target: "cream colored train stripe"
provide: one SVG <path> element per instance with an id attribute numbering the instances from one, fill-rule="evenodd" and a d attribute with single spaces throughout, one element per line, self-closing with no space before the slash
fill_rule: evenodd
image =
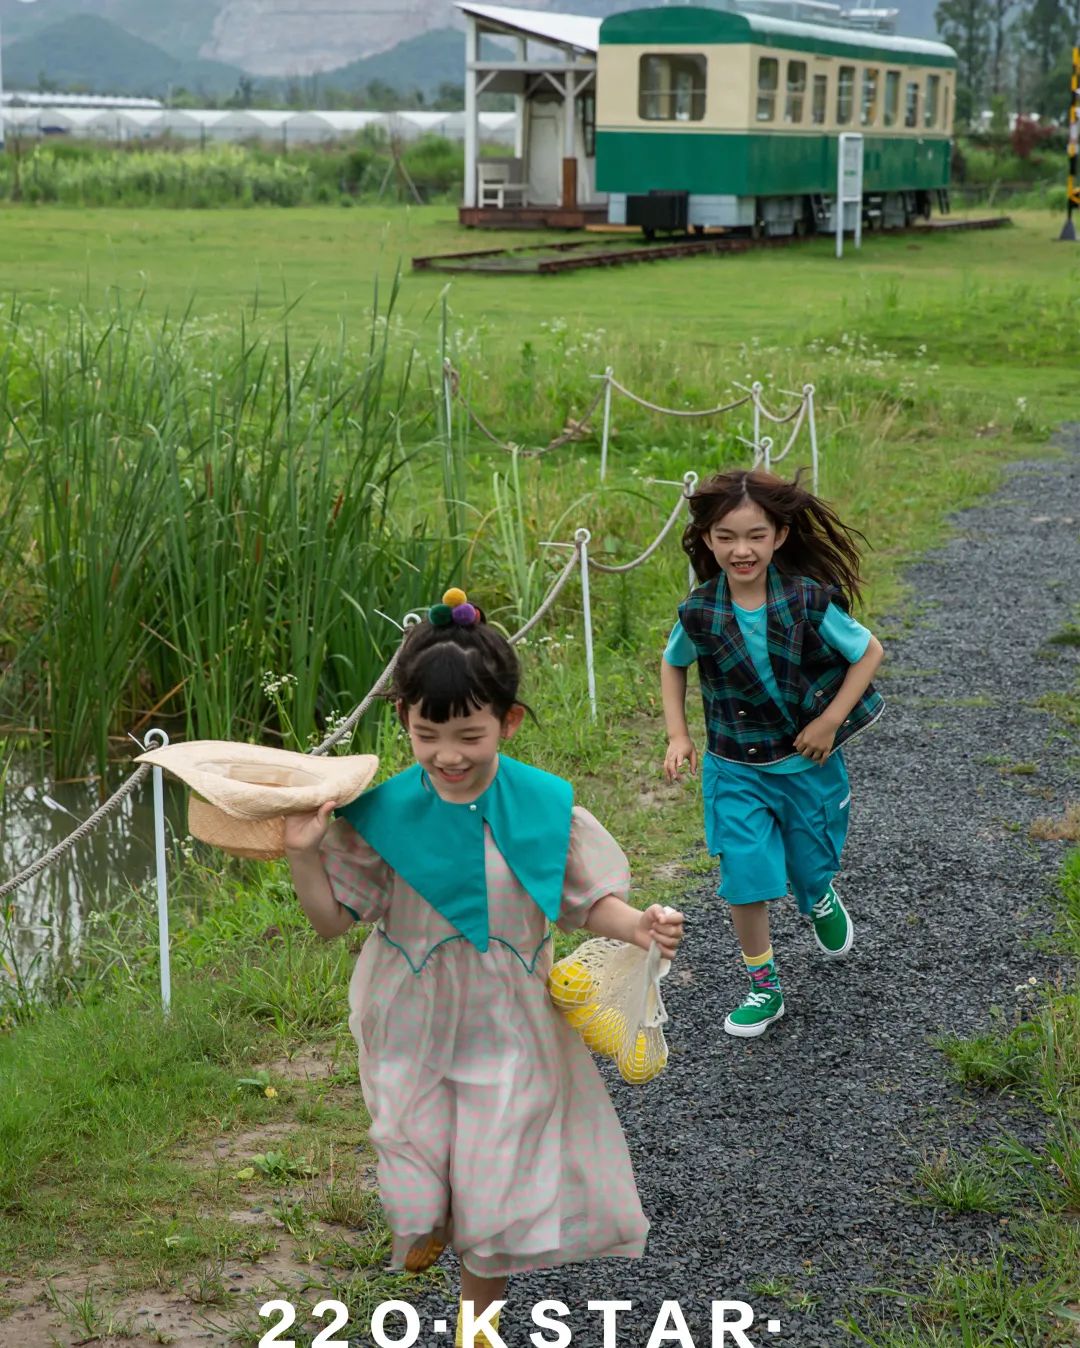
<path id="1" fill-rule="evenodd" d="M 853 59 L 785 50 L 753 44 L 692 47 L 602 46 L 599 52 L 597 122 L 600 128 L 648 129 L 655 132 L 690 132 L 768 130 L 770 124 L 756 121 L 758 61 L 764 56 L 779 62 L 775 107 L 781 116 L 786 93 L 787 61 L 806 62 L 806 86 L 803 96 L 803 122 L 796 124 L 774 123 L 772 129 L 791 134 L 804 130 L 818 135 L 852 130 L 907 139 L 946 134 L 951 130 L 952 71 L 906 63 L 861 62 Z M 705 115 L 700 121 L 676 123 L 642 119 L 637 112 L 640 59 L 646 55 L 706 57 Z M 837 73 L 842 66 L 854 68 L 852 120 L 846 124 L 836 121 Z M 878 70 L 876 118 L 869 126 L 860 123 L 863 71 L 868 68 Z M 901 74 L 896 126 L 883 126 L 886 73 L 895 70 Z M 810 123 L 815 74 L 827 76 L 826 121 Z M 939 77 L 937 118 L 931 127 L 922 124 L 928 74 Z M 907 84 L 918 83 L 918 126 L 904 127 Z"/>

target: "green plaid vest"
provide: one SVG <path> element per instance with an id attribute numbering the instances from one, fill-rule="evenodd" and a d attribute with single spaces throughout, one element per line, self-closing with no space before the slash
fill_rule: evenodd
<path id="1" fill-rule="evenodd" d="M 728 584 L 723 572 L 691 593 L 679 608 L 680 621 L 695 647 L 706 720 L 709 751 L 723 759 L 761 766 L 795 756 L 793 741 L 799 731 L 825 711 L 846 676 L 850 664 L 822 639 L 818 631 L 830 602 L 843 603 L 839 591 L 805 577 L 787 577 L 770 564 L 767 575 L 767 642 L 770 661 L 793 731 L 758 676 L 733 613 Z M 884 699 L 871 685 L 838 730 L 835 743 L 837 747 L 878 718 L 884 708 Z"/>

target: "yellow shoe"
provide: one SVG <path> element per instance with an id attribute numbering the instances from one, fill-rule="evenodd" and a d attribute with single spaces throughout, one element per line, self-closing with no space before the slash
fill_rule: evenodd
<path id="1" fill-rule="evenodd" d="M 461 1308 L 461 1299 L 458 1297 L 457 1308 L 457 1328 L 454 1334 L 454 1348 L 465 1348 L 464 1338 L 466 1332 L 462 1326 L 464 1320 L 464 1313 Z M 483 1329 L 477 1329 L 476 1336 L 473 1340 L 473 1348 L 496 1348 L 496 1343 L 485 1334 Z M 499 1330 L 499 1316 L 502 1316 L 502 1310 L 497 1310 L 488 1323 L 498 1336 Z"/>
<path id="2" fill-rule="evenodd" d="M 459 1309 L 455 1335 L 454 1348 L 466 1348 L 464 1342 L 463 1319 L 463 1309 L 459 1298 Z M 474 1340 L 474 1348 L 496 1348 L 495 1343 L 481 1327 L 475 1335 Z M 498 1333 L 501 1310 L 492 1316 L 489 1322 L 492 1329 Z"/>
<path id="3" fill-rule="evenodd" d="M 405 1257 L 405 1271 L 416 1273 L 424 1271 L 432 1266 L 439 1258 L 445 1249 L 448 1242 L 446 1228 L 437 1228 L 430 1233 L 415 1240 Z"/>

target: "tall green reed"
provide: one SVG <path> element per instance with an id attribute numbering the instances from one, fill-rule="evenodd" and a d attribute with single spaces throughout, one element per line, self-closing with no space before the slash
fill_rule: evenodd
<path id="1" fill-rule="evenodd" d="M 8 645 L 12 660 L 0 684 L 2 713 L 50 734 L 57 771 L 78 774 L 90 759 L 103 770 L 118 736 L 160 716 L 176 716 L 187 736 L 254 738 L 280 728 L 262 686 L 265 673 L 291 675 L 295 735 L 305 739 L 328 718 L 348 710 L 374 681 L 398 637 L 378 611 L 394 616 L 429 599 L 450 564 L 452 543 L 435 503 L 429 513 L 395 508 L 401 471 L 433 422 L 431 391 L 414 378 L 412 347 L 399 351 L 393 321 L 398 281 L 383 305 L 373 305 L 368 336 L 359 356 L 343 335 L 336 348 L 297 353 L 286 328 L 280 342 L 239 325 L 231 357 L 222 361 L 217 335 L 196 329 L 187 315 L 153 328 L 136 308 L 101 323 L 77 314 L 61 340 L 47 340 L 13 317 L 4 335 L 3 356 L 21 375 L 0 387 L 0 405 L 17 451 L 0 468 L 10 536 L 0 531 L 0 548 L 22 539 L 16 584 L 30 619 L 28 632 Z"/>

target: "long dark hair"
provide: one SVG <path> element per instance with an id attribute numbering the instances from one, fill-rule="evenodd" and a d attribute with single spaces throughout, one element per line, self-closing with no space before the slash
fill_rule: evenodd
<path id="1" fill-rule="evenodd" d="M 486 624 L 481 615 L 479 621 L 468 627 L 451 623 L 438 627 L 426 619 L 408 630 L 395 668 L 393 696 L 402 702 L 403 713 L 414 706 L 426 720 L 440 724 L 455 716 L 466 716 L 487 705 L 501 722 L 513 706 L 519 703 L 520 664 L 507 639 Z"/>
<path id="2" fill-rule="evenodd" d="M 789 534 L 772 561 L 785 574 L 807 576 L 824 585 L 838 587 L 848 609 L 860 595 L 860 554 L 855 539 L 866 543 L 865 536 L 843 524 L 833 508 L 800 485 L 801 471 L 791 483 L 761 469 L 723 471 L 703 481 L 689 498 L 691 520 L 683 532 L 682 545 L 700 582 L 714 578 L 721 570 L 704 539 L 711 527 L 728 513 L 750 501 L 759 506 L 775 527 L 787 526 Z"/>

